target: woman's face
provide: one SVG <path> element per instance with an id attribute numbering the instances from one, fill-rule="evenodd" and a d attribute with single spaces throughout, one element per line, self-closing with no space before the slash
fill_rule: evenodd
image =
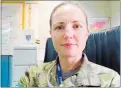
<path id="1" fill-rule="evenodd" d="M 83 11 L 79 8 L 75 6 L 69 5 L 65 5 L 67 6 L 63 6 L 57 9 L 53 15 L 52 20 L 52 28 L 50 32 L 52 39 L 55 50 L 57 51 L 59 55 L 68 57 L 72 57 L 75 56 L 80 55 L 83 50 L 84 50 L 88 36 L 89 35 L 87 27 L 86 18 L 86 17 Z"/>

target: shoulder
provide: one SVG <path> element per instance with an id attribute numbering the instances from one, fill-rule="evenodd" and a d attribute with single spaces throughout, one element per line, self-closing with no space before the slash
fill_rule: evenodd
<path id="1" fill-rule="evenodd" d="M 39 72 L 43 72 L 48 71 L 50 67 L 54 64 L 55 61 L 51 61 L 53 62 L 48 62 L 34 65 L 31 66 L 25 71 L 33 74 L 35 74 Z"/>
<path id="2" fill-rule="evenodd" d="M 47 84 L 46 83 L 46 75 L 48 71 L 55 62 L 56 61 L 51 61 L 53 62 L 44 63 L 30 66 L 25 72 L 25 73 L 20 79 L 18 83 L 25 87 L 30 87 L 35 86 L 33 87 L 38 86 L 38 82 L 41 83 L 43 85 Z M 40 77 L 42 79 L 44 79 L 40 82 L 39 81 Z"/>
<path id="3" fill-rule="evenodd" d="M 115 71 L 114 70 L 107 67 L 102 66 L 94 63 L 90 62 L 90 66 L 92 70 L 92 73 L 96 75 L 100 78 L 101 82 L 101 86 L 103 87 L 106 86 L 104 87 L 108 86 L 115 87 L 119 87 L 120 85 L 120 75 Z"/>
<path id="4" fill-rule="evenodd" d="M 106 74 L 104 75 L 109 74 L 107 75 L 111 74 L 113 76 L 118 73 L 112 69 L 109 68 L 98 64 L 96 64 L 92 62 L 90 62 L 90 66 L 92 70 L 93 73 L 94 71 L 94 73 L 99 75 Z"/>
<path id="5" fill-rule="evenodd" d="M 98 64 L 96 64 L 92 62 L 90 62 L 90 66 L 92 70 L 93 71 L 97 73 L 98 74 L 107 74 L 112 73 L 113 74 L 118 73 L 112 69 L 109 68 Z"/>

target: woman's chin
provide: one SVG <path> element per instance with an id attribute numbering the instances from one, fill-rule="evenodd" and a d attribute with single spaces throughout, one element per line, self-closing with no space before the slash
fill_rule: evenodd
<path id="1" fill-rule="evenodd" d="M 63 55 L 67 57 L 71 57 L 76 56 L 76 53 L 74 52 L 63 52 Z"/>

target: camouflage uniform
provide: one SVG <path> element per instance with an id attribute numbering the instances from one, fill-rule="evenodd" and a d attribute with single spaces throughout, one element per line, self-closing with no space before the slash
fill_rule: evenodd
<path id="1" fill-rule="evenodd" d="M 56 60 L 51 62 L 40 64 L 41 65 L 31 66 L 30 69 L 29 67 L 25 73 L 26 74 L 22 77 L 21 78 L 18 83 L 19 87 L 21 86 L 22 87 L 80 87 L 84 86 L 89 87 L 87 86 L 104 87 L 120 87 L 120 77 L 118 73 L 110 69 L 96 64 L 89 61 L 88 60 L 85 54 L 84 57 L 84 62 L 82 66 L 82 68 L 81 66 L 79 70 L 76 74 L 78 75 L 74 75 L 66 79 L 61 83 L 63 84 L 58 85 L 56 78 Z"/>

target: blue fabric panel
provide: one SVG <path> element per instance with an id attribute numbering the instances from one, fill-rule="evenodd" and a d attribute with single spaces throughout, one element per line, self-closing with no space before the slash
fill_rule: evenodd
<path id="1" fill-rule="evenodd" d="M 115 28 L 117 29 L 116 30 L 114 29 L 113 29 L 115 33 L 116 43 L 117 48 L 117 52 L 116 53 L 119 59 L 118 60 L 120 63 L 120 40 L 119 42 L 120 38 L 120 26 L 119 26 Z"/>
<path id="2" fill-rule="evenodd" d="M 102 64 L 101 57 L 102 57 L 101 53 L 102 54 L 101 50 L 102 52 L 102 47 L 101 34 L 100 33 L 96 33 L 95 36 L 96 49 L 96 58 L 99 58 L 97 59 L 96 59 L 96 63 L 101 64 Z"/>
<path id="3" fill-rule="evenodd" d="M 10 54 L 9 57 L 9 67 L 8 71 L 9 73 L 8 82 L 8 86 L 11 87 L 12 87 L 12 75 L 13 69 L 12 71 L 13 59 L 12 61 L 13 58 Z"/>
<path id="4" fill-rule="evenodd" d="M 12 83 L 12 56 L 10 55 L 2 55 L 1 58 L 2 56 L 1 61 L 1 87 L 11 87 Z"/>
<path id="5" fill-rule="evenodd" d="M 86 54 L 89 60 L 89 61 L 96 62 L 96 55 L 95 57 L 96 53 L 96 46 L 94 38 L 94 34 L 91 34 L 88 39 L 86 44 L 85 51 Z M 90 57 L 90 58 L 89 59 L 89 57 Z"/>
<path id="6" fill-rule="evenodd" d="M 9 81 L 8 77 L 9 79 L 9 73 L 8 75 L 9 71 L 9 68 L 8 70 L 9 65 L 8 62 L 9 64 L 8 60 L 8 56 L 2 56 L 2 59 L 1 63 L 2 61 L 1 68 L 1 87 L 8 87 L 8 79 Z"/>
<path id="7" fill-rule="evenodd" d="M 99 64 L 107 67 L 109 67 L 109 61 L 110 63 L 109 58 L 109 54 L 107 41 L 108 41 L 107 33 L 105 32 L 103 32 L 102 35 L 103 39 L 102 37 L 103 44 L 102 42 L 102 64 Z"/>
<path id="8" fill-rule="evenodd" d="M 46 54 L 45 55 L 44 62 L 49 62 L 55 60 L 55 59 L 57 55 L 57 54 L 53 46 L 52 39 L 50 38 L 49 37 L 46 43 L 46 48 L 45 52 Z"/>

